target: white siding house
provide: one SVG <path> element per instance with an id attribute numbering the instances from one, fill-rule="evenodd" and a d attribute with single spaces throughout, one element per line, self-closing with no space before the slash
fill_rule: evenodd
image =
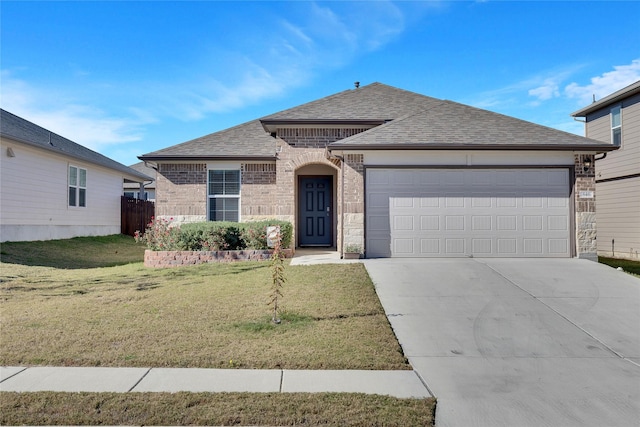
<path id="1" fill-rule="evenodd" d="M 141 182 L 151 179 L 145 175 L 10 113 L 1 109 L 0 129 L 0 182 L 1 186 L 0 215 L 0 241 L 25 241 L 59 239 L 88 236 L 119 234 L 121 229 L 120 199 L 124 181 Z"/>

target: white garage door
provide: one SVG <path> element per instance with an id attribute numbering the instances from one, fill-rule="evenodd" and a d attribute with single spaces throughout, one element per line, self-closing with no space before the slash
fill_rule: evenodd
<path id="1" fill-rule="evenodd" d="M 569 169 L 377 169 L 369 168 L 366 177 L 366 253 L 368 257 L 446 257 L 465 256 L 488 257 L 569 257 L 571 252 L 570 241 Z"/>

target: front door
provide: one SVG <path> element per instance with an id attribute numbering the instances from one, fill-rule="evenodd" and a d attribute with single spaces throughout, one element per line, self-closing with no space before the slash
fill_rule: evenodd
<path id="1" fill-rule="evenodd" d="M 332 246 L 332 220 L 333 216 L 332 207 L 332 177 L 328 176 L 315 176 L 311 177 L 301 177 L 299 180 L 299 219 L 298 223 L 299 229 L 299 246 Z"/>

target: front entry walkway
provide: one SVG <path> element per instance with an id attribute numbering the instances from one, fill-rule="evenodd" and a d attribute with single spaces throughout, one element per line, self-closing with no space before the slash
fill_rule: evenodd
<path id="1" fill-rule="evenodd" d="M 390 322 L 407 358 L 437 399 L 436 427 L 499 426 L 625 427 L 638 426 L 640 418 L 640 279 L 595 262 L 577 259 L 380 259 L 364 260 Z"/>
<path id="2" fill-rule="evenodd" d="M 326 264 L 351 263 L 358 262 L 362 262 L 362 260 L 351 260 L 341 259 L 340 252 L 333 249 L 317 248 L 301 248 L 296 249 L 290 265 L 303 265 Z"/>

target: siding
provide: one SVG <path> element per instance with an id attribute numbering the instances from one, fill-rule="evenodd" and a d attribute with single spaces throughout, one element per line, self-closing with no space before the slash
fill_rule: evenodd
<path id="1" fill-rule="evenodd" d="M 605 159 L 596 161 L 596 179 L 601 180 L 640 173 L 640 95 L 622 103 L 622 145 L 619 150 L 609 153 Z M 610 115 L 598 112 L 589 116 L 586 126 L 586 136 L 606 142 L 611 142 L 611 134 Z M 607 106 L 606 113 L 611 109 Z"/>
<path id="2" fill-rule="evenodd" d="M 640 259 L 640 176 L 639 178 L 627 179 L 602 183 L 597 183 L 597 196 L 596 203 L 598 255 L 613 256 L 620 258 Z M 612 239 L 616 241 L 612 246 Z"/>
<path id="3" fill-rule="evenodd" d="M 120 199 L 124 177 L 119 172 L 45 152 L 4 138 L 1 142 L 2 167 L 1 174 L 1 205 L 2 241 L 13 240 L 44 240 L 52 238 L 64 238 L 88 235 L 118 234 L 120 229 Z M 67 177 L 69 164 L 87 169 L 87 207 L 83 208 L 67 206 Z M 12 147 L 15 157 L 8 157 L 7 147 Z"/>

